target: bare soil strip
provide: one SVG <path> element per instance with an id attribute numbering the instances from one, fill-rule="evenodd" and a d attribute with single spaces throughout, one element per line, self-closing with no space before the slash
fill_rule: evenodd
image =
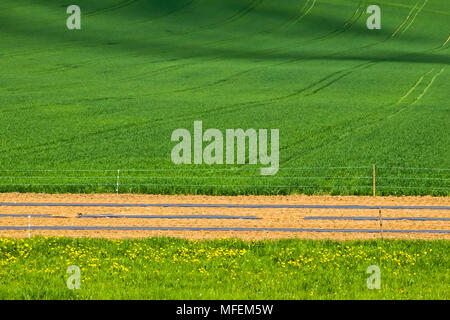
<path id="1" fill-rule="evenodd" d="M 0 206 L 0 227 L 11 228 L 19 227 L 20 230 L 0 230 L 0 236 L 25 237 L 37 235 L 52 236 L 119 238 L 138 238 L 154 236 L 169 236 L 193 239 L 239 238 L 247 240 L 279 239 L 284 238 L 333 239 L 339 240 L 384 238 L 389 239 L 450 239 L 450 209 L 381 209 L 381 218 L 392 218 L 379 222 L 380 212 L 376 209 L 359 208 L 350 210 L 334 208 L 277 207 L 287 205 L 301 206 L 305 205 L 314 206 L 360 206 L 364 207 L 393 206 L 450 207 L 450 197 L 391 197 L 327 196 L 239 196 L 235 197 L 215 196 L 175 196 L 120 194 L 30 194 L 6 193 L 0 195 L 0 203 L 38 203 L 44 206 Z M 199 204 L 214 205 L 218 204 L 245 205 L 269 205 L 269 207 L 104 207 L 80 207 L 46 206 L 45 203 L 116 204 Z M 317 217 L 371 217 L 372 219 L 353 220 L 349 219 L 304 219 L 312 216 Z M 106 228 L 125 228 L 125 230 L 96 230 L 95 227 Z M 73 228 L 88 227 L 92 230 L 69 230 Z M 47 228 L 68 228 L 65 230 L 40 230 Z M 374 233 L 363 232 L 353 232 L 356 230 L 373 230 Z M 288 232 L 280 229 L 305 230 Z M 132 230 L 135 228 L 147 228 L 152 230 Z M 106 218 L 94 217 L 101 215 L 111 215 Z M 249 219 L 245 217 L 254 217 L 259 219 Z M 379 233 L 381 225 L 384 232 Z M 315 230 L 320 232 L 310 232 L 306 230 Z M 33 227 L 28 230 L 28 223 Z M 225 216 L 230 219 L 219 219 Z M 352 232 L 341 232 L 347 229 Z M 153 216 L 148 218 L 139 216 Z M 410 218 L 405 220 L 398 218 Z"/>

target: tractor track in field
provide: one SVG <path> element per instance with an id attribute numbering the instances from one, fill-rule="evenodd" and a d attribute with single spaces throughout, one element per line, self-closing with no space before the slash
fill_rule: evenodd
<path id="1" fill-rule="evenodd" d="M 375 114 L 364 115 L 358 118 L 345 121 L 339 125 L 335 125 L 334 127 L 336 131 L 342 130 L 346 133 L 341 134 L 337 137 L 325 137 L 321 140 L 321 144 L 317 146 L 313 149 L 308 152 L 312 152 L 317 149 L 331 143 L 335 143 L 337 139 L 341 140 L 358 132 L 379 125 L 380 122 L 387 120 L 390 116 L 383 113 L 389 110 L 387 109 L 395 104 L 391 104 L 379 109 Z M 312 135 L 303 139 L 298 141 L 298 143 L 305 143 L 306 140 L 315 138 L 330 129 L 325 128 L 318 131 L 316 135 Z M 285 162 L 287 164 L 299 158 L 295 156 L 287 159 Z M 365 122 L 366 123 L 352 128 L 352 124 L 361 122 Z M 295 147 L 298 144 L 294 143 L 292 145 L 286 148 L 288 150 Z"/>
<path id="2" fill-rule="evenodd" d="M 418 0 L 416 4 L 407 15 L 407 17 L 401 23 L 397 29 L 393 31 L 393 33 L 389 36 L 383 40 L 380 41 L 372 44 L 370 44 L 356 48 L 354 49 L 365 49 L 375 47 L 381 44 L 383 44 L 394 39 L 395 39 L 399 38 L 401 34 L 403 34 L 406 30 L 401 31 L 398 35 L 399 36 L 396 35 L 399 29 L 401 30 L 403 25 L 408 22 L 411 16 L 411 12 L 415 9 L 420 2 L 422 0 Z M 415 17 L 414 20 L 407 25 L 410 27 L 415 20 Z M 353 48 L 343 51 L 343 52 L 347 51 L 354 50 Z"/>
<path id="3" fill-rule="evenodd" d="M 262 3 L 267 0 L 252 0 L 248 6 L 237 12 L 231 16 L 224 20 L 219 22 L 207 25 L 203 28 L 207 29 L 210 29 L 220 27 L 227 24 L 237 21 L 246 16 L 251 12 L 262 4 Z"/>
<path id="4" fill-rule="evenodd" d="M 199 61 L 195 63 L 191 62 L 187 62 L 178 64 L 171 66 L 157 69 L 153 69 L 147 72 L 142 73 L 136 76 L 132 76 L 124 79 L 129 80 L 138 80 L 145 79 L 147 76 L 162 72 L 169 70 L 171 71 L 178 70 L 186 66 L 190 66 L 203 63 L 206 61 L 211 61 L 218 60 L 222 57 L 227 55 L 225 53 L 221 56 L 217 56 Z M 228 23 L 234 22 L 245 16 L 262 4 L 266 0 L 260 0 L 257 5 L 253 4 L 239 12 L 234 14 L 232 17 L 239 16 L 239 19 L 231 18 L 225 19 L 230 22 L 224 23 L 225 22 L 208 25 L 212 28 L 203 27 L 201 30 L 183 33 L 183 35 L 199 32 L 212 29 Z M 236 37 L 232 37 L 227 39 L 223 39 L 215 41 L 208 43 L 202 48 L 207 48 L 213 45 L 221 44 L 235 40 L 246 38 L 249 36 L 248 34 Z M 179 58 L 164 60 L 160 62 L 173 61 L 182 61 L 188 59 L 194 58 L 198 55 L 193 54 L 192 56 L 188 57 Z M 258 34 L 270 33 L 275 29 L 270 29 L 268 30 L 260 31 L 253 33 L 251 33 L 250 36 Z M 180 92 L 189 91 L 190 88 L 172 91 L 175 92 Z M 270 53 L 273 52 L 273 49 L 269 49 Z M 194 90 L 199 88 L 195 87 Z M 242 14 L 243 11 L 246 14 Z M 169 91 L 164 93 L 170 93 Z M 153 93 L 156 94 L 161 94 L 159 93 Z M 251 2 L 254 3 L 255 1 Z"/>
<path id="5" fill-rule="evenodd" d="M 342 27 L 340 29 L 336 30 L 329 34 L 312 40 L 317 41 L 322 41 L 327 39 L 331 37 L 334 37 L 343 33 L 344 33 L 354 26 L 352 25 L 354 25 L 361 17 L 365 11 L 364 9 L 367 4 L 367 1 L 360 1 L 358 7 L 350 19 L 346 21 Z"/>
<path id="6" fill-rule="evenodd" d="M 243 104 L 239 104 L 239 105 L 244 106 L 248 105 L 252 105 L 260 103 L 264 103 L 264 101 L 251 101 L 253 102 L 248 102 Z M 120 127 L 123 128 L 127 128 L 132 127 L 136 125 L 142 125 L 146 123 L 141 123 L 139 124 L 128 124 Z M 110 129 L 112 130 L 108 130 L 100 132 L 101 133 L 107 132 L 116 129 Z M 75 137 L 72 139 L 77 139 L 80 137 Z M 445 42 L 443 46 L 445 46 L 446 43 Z M 221 108 L 217 110 L 222 110 L 222 108 Z M 202 114 L 202 112 L 197 113 L 200 114 Z M 243 73 L 242 71 L 241 73 Z"/>
<path id="7" fill-rule="evenodd" d="M 221 57 L 213 57 L 208 59 L 203 59 L 197 63 L 187 62 L 159 68 L 150 70 L 142 73 L 138 75 L 122 78 L 122 80 L 141 80 L 146 78 L 147 76 L 156 74 L 170 70 L 168 71 L 178 70 L 186 66 L 191 66 L 195 64 L 203 63 L 206 61 L 210 61 L 219 60 Z M 237 21 L 248 14 L 262 4 L 266 0 L 253 0 L 250 5 L 244 8 L 240 11 L 234 14 L 223 21 L 219 23 L 208 25 L 203 27 L 199 30 L 192 32 L 185 33 L 182 35 L 206 30 L 210 30 L 216 27 Z M 179 61 L 183 61 L 190 58 L 195 58 L 196 54 L 189 57 L 167 59 L 159 62 Z M 211 42 L 216 44 L 218 41 Z"/>
<path id="8" fill-rule="evenodd" d="M 301 95 L 311 89 L 314 89 L 306 95 L 313 95 L 322 90 L 342 79 L 347 76 L 357 71 L 365 69 L 374 65 L 377 62 L 371 61 L 354 66 L 338 71 L 334 72 L 315 82 L 303 88 L 291 93 L 281 96 L 273 98 L 269 98 L 260 100 L 256 100 L 239 103 L 234 104 L 228 107 L 222 107 L 211 110 L 208 110 L 208 112 L 221 111 L 221 113 L 226 113 L 239 111 L 244 107 L 254 107 L 262 105 L 275 103 L 284 100 L 296 97 Z M 326 85 L 316 87 L 324 83 Z M 187 118 L 182 118 L 182 120 L 187 120 Z M 328 80 L 332 80 L 327 83 L 325 83 Z"/>
<path id="9" fill-rule="evenodd" d="M 335 129 L 340 130 L 348 129 L 345 133 L 340 135 L 338 138 L 343 139 L 362 130 L 377 126 L 381 122 L 385 121 L 400 112 L 404 110 L 410 106 L 415 102 L 419 101 L 437 78 L 445 69 L 444 67 L 438 72 L 437 72 L 429 82 L 425 84 L 425 88 L 423 90 L 421 94 L 417 95 L 413 101 L 407 104 L 400 109 L 388 115 L 385 114 L 390 108 L 395 106 L 399 104 L 415 90 L 417 85 L 424 79 L 422 77 L 426 76 L 434 70 L 434 68 L 425 73 L 408 91 L 405 95 L 404 95 L 396 102 L 385 106 L 379 109 L 377 113 L 359 117 L 358 119 L 354 119 L 344 122 Z M 328 143 L 332 143 L 337 138 L 325 138 L 322 140 L 322 144 L 317 147 L 322 147 Z M 352 124 L 361 122 L 366 122 L 366 123 L 353 128 L 351 126 Z M 285 162 L 288 163 L 297 159 L 297 157 L 292 157 Z M 300 143 L 304 143 L 304 139 L 298 142 Z M 323 130 L 318 133 L 323 133 Z"/>
<path id="10" fill-rule="evenodd" d="M 182 11 L 191 7 L 195 4 L 199 2 L 201 0 L 190 0 L 185 3 L 185 4 L 170 11 L 162 15 L 149 19 L 143 20 L 145 21 L 136 22 L 136 24 L 148 23 L 150 22 L 152 23 L 157 20 L 168 17 L 174 14 L 176 14 Z"/>
<path id="11" fill-rule="evenodd" d="M 238 107 L 233 109 L 225 108 L 218 108 L 213 110 L 209 110 L 208 112 L 221 111 L 221 113 L 228 112 L 233 112 L 240 111 L 243 107 L 247 108 L 261 106 L 259 105 L 269 104 L 299 96 L 300 96 L 312 88 L 313 90 L 304 96 L 310 96 L 324 89 L 357 71 L 360 71 L 366 69 L 384 61 L 377 61 L 373 60 L 332 73 L 308 86 L 297 91 L 280 97 L 241 103 L 237 103 L 229 108 Z M 421 52 L 409 53 L 395 57 L 402 57 L 430 51 L 429 49 Z M 353 130 L 352 133 L 356 130 L 360 130 L 376 124 L 372 124 L 367 125 L 363 125 Z M 286 164 L 296 159 L 295 156 L 286 160 Z M 316 88 L 315 87 L 327 81 L 328 80 L 332 80 L 324 85 Z M 335 137 L 330 137 L 329 142 L 334 141 Z M 290 147 L 291 148 L 297 147 L 293 143 Z M 305 143 L 304 138 L 300 142 Z M 341 136 L 343 137 L 349 135 L 348 134 Z M 430 50 L 436 50 L 435 48 Z"/>
<path id="12" fill-rule="evenodd" d="M 244 108 L 256 107 L 261 105 L 268 104 L 298 96 L 315 87 L 325 82 L 325 86 L 319 87 L 310 92 L 314 94 L 335 83 L 345 77 L 357 71 L 363 70 L 380 62 L 374 61 L 369 61 L 364 63 L 332 73 L 308 86 L 299 90 L 299 91 L 280 97 L 240 103 L 237 103 L 229 107 L 220 107 L 207 110 L 210 112 L 220 111 L 222 113 L 236 112 Z M 98 134 L 102 134 L 112 132 L 115 134 L 120 135 L 120 130 L 133 128 L 139 126 L 151 124 L 160 126 L 175 121 L 194 119 L 199 115 L 203 115 L 205 111 L 204 110 L 196 112 L 190 112 L 187 114 L 179 116 L 170 120 L 157 120 L 153 119 L 149 120 L 143 120 L 138 123 L 130 123 L 99 131 L 94 133 L 83 135 L 83 137 L 74 137 L 60 143 L 66 143 L 85 138 Z M 56 141 L 45 145 L 55 146 Z M 286 163 L 296 159 L 295 157 L 286 160 Z M 417 53 L 409 53 L 401 56 L 415 54 Z M 326 83 L 327 80 L 331 80 L 330 83 Z M 335 138 L 330 138 L 330 141 Z"/>
<path id="13" fill-rule="evenodd" d="M 217 80 L 205 86 L 198 86 L 193 88 L 174 91 L 175 92 L 180 92 L 193 91 L 200 90 L 204 88 L 210 88 L 215 86 L 221 84 L 225 83 L 235 78 L 240 76 L 257 70 L 275 66 L 283 65 L 304 61 L 303 57 L 298 58 L 283 62 L 274 64 L 270 66 L 265 66 L 257 67 L 239 72 L 229 77 L 223 79 Z M 330 34 L 311 40 L 314 41 L 319 41 L 328 39 L 336 36 L 347 31 L 353 26 L 356 21 L 358 21 L 364 12 L 363 8 L 367 4 L 366 0 L 363 4 L 360 0 L 359 6 L 353 14 L 351 18 L 344 23 L 343 27 L 330 33 Z M 357 48 L 356 49 L 363 49 L 374 46 L 387 41 L 393 38 L 394 32 L 391 36 L 384 40 L 377 43 Z M 423 8 L 427 1 L 426 0 L 419 10 L 407 26 L 411 26 L 418 14 Z M 400 26 L 401 26 L 409 20 L 411 13 L 410 12 L 407 17 Z M 345 50 L 333 53 L 332 56 L 347 51 L 351 49 L 347 49 Z M 313 93 L 314 94 L 321 90 L 325 88 L 325 87 Z M 296 96 L 298 94 L 293 93 L 292 96 Z M 406 29 L 399 33 L 402 34 Z M 443 46 L 449 41 L 446 41 Z M 416 5 L 413 9 L 416 8 L 417 4 Z M 373 61 L 369 62 L 373 64 Z M 254 104 L 251 101 L 250 104 Z M 353 47 L 352 50 L 355 50 Z"/>
<path id="14" fill-rule="evenodd" d="M 256 5 L 258 6 L 252 6 L 251 5 L 252 9 L 250 9 L 250 6 L 244 8 L 240 11 L 231 15 L 231 16 L 221 20 L 221 22 L 214 23 L 212 24 L 202 25 L 191 31 L 171 33 L 163 37 L 160 37 L 156 39 L 166 38 L 172 36 L 183 36 L 196 33 L 200 33 L 200 32 L 212 30 L 218 28 L 211 27 L 212 25 L 219 26 L 223 24 L 227 24 L 229 23 L 224 23 L 224 21 L 228 20 L 237 15 L 239 15 L 240 12 L 248 10 L 248 11 L 245 15 L 245 16 L 249 14 L 249 13 L 257 8 L 260 4 Z M 228 41 L 234 39 L 242 38 L 248 36 L 246 35 L 242 36 L 229 38 L 224 40 L 217 40 L 210 43 L 208 44 L 214 44 L 219 43 L 222 41 Z M 245 17 L 240 15 L 239 19 L 236 19 L 231 22 L 234 22 L 240 20 L 240 18 Z M 262 4 L 262 2 L 266 1 L 268 0 L 260 0 Z"/>
<path id="15" fill-rule="evenodd" d="M 126 0 L 115 6 L 110 7 L 91 12 L 92 13 L 86 13 L 87 17 L 90 17 L 98 15 L 103 14 L 103 10 L 106 10 L 105 13 L 127 7 L 142 0 Z M 145 21 L 146 23 L 161 19 L 174 14 L 187 8 L 192 5 L 199 0 L 191 0 L 182 6 L 172 10 L 165 14 L 149 19 Z M 17 52 L 13 54 L 0 54 L 0 57 L 14 57 L 24 55 L 28 55 L 32 53 L 38 53 L 47 52 L 50 50 L 48 49 L 40 49 L 32 51 L 27 51 Z M 72 43 L 67 44 L 53 49 L 51 50 L 63 50 L 78 47 Z M 137 23 L 142 23 L 141 21 Z"/>
<path id="16" fill-rule="evenodd" d="M 436 50 L 440 50 L 444 48 L 447 42 L 445 42 L 442 46 L 418 52 L 404 54 L 404 55 L 393 57 L 392 58 L 404 57 L 405 56 L 415 55 L 419 53 L 431 52 Z M 396 38 L 395 35 L 396 31 L 394 31 L 391 36 L 377 43 L 361 47 L 365 49 L 371 47 L 381 44 Z M 350 131 L 345 134 L 340 136 L 341 139 L 356 131 L 364 129 L 370 126 L 374 126 L 374 123 L 362 125 L 354 129 L 350 133 Z M 404 24 L 409 21 L 412 12 L 417 6 L 421 2 L 419 0 L 416 4 L 411 10 L 408 14 L 406 18 L 400 25 L 396 30 L 398 30 Z M 368 61 L 372 64 L 370 66 L 381 63 L 386 61 Z M 298 159 L 294 156 L 286 161 L 286 163 Z M 410 25 L 411 26 L 418 14 L 418 11 L 411 22 L 408 25 L 408 29 Z M 427 2 L 427 0 L 425 0 L 422 6 L 419 11 L 420 12 L 423 8 Z M 400 35 L 404 33 L 407 30 L 400 31 Z M 297 146 L 294 143 L 290 148 Z M 382 119 L 379 121 L 385 120 L 386 117 Z M 391 104 L 387 107 L 392 106 Z M 350 127 L 349 125 L 345 127 Z M 378 120 L 377 122 L 376 124 L 378 124 Z M 301 141 L 304 142 L 304 140 Z"/>
<path id="17" fill-rule="evenodd" d="M 450 239 L 450 206 L 449 197 L 399 197 L 317 196 L 237 196 L 233 197 L 217 196 L 170 196 L 119 194 L 59 194 L 61 195 L 8 193 L 0 195 L 0 237 L 55 236 L 115 238 L 135 238 L 157 236 L 165 236 L 198 239 L 237 238 L 255 240 L 290 238 L 331 239 L 337 240 L 390 238 L 395 239 Z"/>
<path id="18" fill-rule="evenodd" d="M 171 16 L 191 7 L 200 1 L 201 0 L 189 0 L 189 1 L 185 3 L 185 4 L 166 13 L 162 15 L 155 17 L 130 24 L 128 25 L 133 25 L 153 23 L 158 20 Z"/>
<path id="19" fill-rule="evenodd" d="M 299 23 L 302 19 L 306 17 L 316 4 L 317 0 L 307 0 L 305 4 L 301 9 L 298 14 L 291 19 L 286 22 L 278 28 L 274 29 L 271 33 L 274 31 L 285 31 L 289 29 L 294 25 Z"/>
<path id="20" fill-rule="evenodd" d="M 222 79 L 216 80 L 210 83 L 203 85 L 189 88 L 173 90 L 174 91 L 164 92 L 165 93 L 175 93 L 196 91 L 210 88 L 222 84 L 226 83 L 232 80 L 245 74 L 264 69 L 277 66 L 298 62 L 305 58 L 296 58 L 291 60 L 275 63 L 269 66 L 259 66 L 238 72 L 232 75 Z M 313 43 L 315 39 L 316 40 L 322 40 L 322 38 L 328 35 L 333 35 L 328 37 L 324 40 L 331 38 L 340 34 L 350 29 L 357 20 L 359 19 L 363 12 L 363 9 L 358 17 L 357 13 L 358 13 L 360 9 L 364 7 L 364 3 L 361 0 L 353 14 L 348 20 L 344 22 L 343 26 L 339 28 L 324 36 L 304 42 L 304 43 L 309 44 Z M 263 57 L 269 56 L 283 49 L 287 48 L 291 46 L 291 45 L 280 47 L 272 48 L 265 50 L 265 54 L 258 56 Z M 295 20 L 298 22 L 305 17 L 313 7 L 315 3 L 314 1 L 313 4 L 302 14 Z M 180 64 L 178 68 L 171 68 L 171 70 L 178 70 L 185 66 L 192 66 L 194 63 L 186 63 L 184 64 Z M 221 57 L 216 57 L 210 60 L 218 59 Z M 203 63 L 203 60 L 197 63 Z M 159 92 L 154 94 L 160 94 Z M 356 15 L 356 19 L 354 18 Z"/>
<path id="21" fill-rule="evenodd" d="M 118 3 L 109 7 L 104 8 L 92 11 L 85 14 L 85 16 L 89 17 L 99 15 L 108 13 L 112 11 L 118 10 L 132 5 L 137 2 L 142 1 L 140 0 L 126 0 Z"/>
<path id="22" fill-rule="evenodd" d="M 416 10 L 414 15 L 410 21 L 409 20 L 409 19 L 420 2 L 420 0 L 419 0 L 410 12 L 407 17 L 404 21 L 394 32 L 390 37 L 395 38 L 399 36 L 405 32 L 414 22 L 418 15 L 423 9 L 428 2 L 428 0 L 424 0 L 423 4 Z M 406 23 L 409 21 L 408 25 Z"/>
<path id="23" fill-rule="evenodd" d="M 303 58 L 297 58 L 274 64 L 271 66 L 260 66 L 239 72 L 226 78 L 213 81 L 213 82 L 205 85 L 182 89 L 175 90 L 163 93 L 196 91 L 217 86 L 217 85 L 226 83 L 242 75 L 246 74 L 269 67 L 294 63 L 303 60 Z M 315 41 L 320 41 L 335 37 L 349 30 L 359 19 L 363 13 L 364 6 L 366 5 L 367 1 L 359 1 L 358 6 L 349 19 L 344 22 L 343 26 L 324 36 L 319 37 L 305 43 L 312 43 Z M 202 60 L 196 63 L 188 62 L 164 67 L 138 75 L 140 76 L 125 78 L 127 80 L 138 80 L 145 79 L 148 75 L 152 75 L 165 72 L 178 70 L 184 67 L 206 62 Z M 314 6 L 316 2 L 314 1 L 296 20 L 297 23 L 304 18 Z M 268 56 L 281 49 L 291 47 L 289 46 L 267 49 L 265 54 L 262 56 Z M 209 61 L 219 60 L 221 57 L 214 57 L 206 60 Z M 175 61 L 185 60 L 186 58 L 172 60 Z M 151 95 L 161 94 L 159 93 L 153 93 Z M 195 54 L 191 57 L 194 58 Z M 304 7 L 305 9 L 307 2 Z M 231 40 L 229 39 L 225 41 Z"/>
<path id="24" fill-rule="evenodd" d="M 178 70 L 184 67 L 193 65 L 193 62 L 186 62 L 186 63 L 174 65 L 163 67 L 135 77 L 125 78 L 127 80 L 136 80 L 145 79 L 147 75 L 152 75 L 168 71 Z M 63 68 L 51 70 L 54 72 L 62 72 L 75 69 L 84 66 L 91 64 L 94 61 L 90 60 L 83 64 L 79 64 L 71 68 Z M 311 10 L 315 3 L 315 1 L 309 6 L 305 12 L 301 12 L 300 16 L 296 18 L 296 22 L 300 21 Z M 129 1 L 125 1 L 113 7 L 103 9 L 101 10 L 112 9 L 119 9 L 128 5 L 133 4 Z M 216 81 L 212 84 L 207 85 L 206 87 L 209 87 L 229 81 L 225 79 Z M 268 55 L 281 48 L 274 48 L 266 50 L 267 53 L 264 56 Z M 240 72 L 236 76 L 240 76 L 240 75 L 254 71 L 260 67 L 257 67 L 250 70 L 244 72 Z M 180 59 L 173 59 L 158 61 L 153 63 L 169 61 L 178 61 L 186 59 L 184 58 Z M 211 61 L 220 59 L 220 57 L 215 57 L 207 60 Z M 361 4 L 360 0 L 359 6 L 354 13 L 352 17 L 358 12 Z M 183 89 L 177 92 L 189 91 L 189 87 L 188 89 Z M 196 87 L 192 90 L 197 90 L 201 89 L 200 87 Z M 347 20 L 344 25 L 345 26 L 350 23 Z M 242 11 L 252 11 L 246 8 Z M 204 59 L 202 61 L 197 63 L 204 63 Z M 237 12 L 234 16 L 239 15 Z M 68 49 L 72 46 L 67 46 Z M 193 54 L 192 58 L 196 56 Z M 233 75 L 230 79 L 235 77 Z M 303 6 L 306 7 L 307 3 Z M 135 2 L 140 0 L 134 0 Z M 271 31 L 265 31 L 267 33 Z M 255 6 L 250 6 L 253 8 Z M 351 22 L 350 26 L 353 24 Z"/>
<path id="25" fill-rule="evenodd" d="M 226 83 L 240 76 L 256 71 L 266 69 L 272 67 L 279 66 L 303 61 L 306 60 L 302 57 L 293 59 L 287 61 L 279 62 L 269 66 L 259 66 L 249 69 L 238 72 L 228 77 L 222 79 L 216 80 L 206 85 L 198 86 L 190 88 L 182 89 L 171 91 L 175 93 L 182 92 L 189 92 L 207 89 Z M 360 18 L 364 12 L 364 7 L 367 2 L 360 1 L 356 9 L 353 14 L 349 19 L 344 22 L 343 26 L 333 31 L 326 35 L 313 39 L 304 43 L 310 44 L 316 41 L 321 41 L 333 38 L 349 30 Z M 288 46 L 286 47 L 281 47 L 268 49 L 269 52 L 262 56 L 269 56 L 275 51 L 285 48 L 290 47 Z M 325 88 L 323 87 L 308 95 L 312 95 Z M 244 105 L 251 105 L 256 102 L 249 102 Z M 295 97 L 298 93 L 294 93 L 289 95 Z M 280 100 L 286 98 L 286 97 L 277 98 L 276 100 Z M 332 55 L 335 55 L 342 52 L 336 52 Z M 305 91 L 302 88 L 301 92 Z M 345 75 L 340 78 L 346 77 Z M 306 15 L 302 15 L 303 18 Z M 191 64 L 185 64 L 188 65 L 193 65 Z M 343 52 L 348 50 L 344 50 Z M 311 9 L 312 7 L 308 8 Z"/>
<path id="26" fill-rule="evenodd" d="M 248 36 L 263 35 L 271 34 L 280 29 L 283 25 L 295 20 L 295 23 L 293 23 L 288 27 L 283 30 L 285 31 L 289 29 L 295 24 L 299 22 L 306 16 L 303 11 L 303 10 L 308 2 L 313 0 L 307 0 L 307 3 L 302 8 L 299 13 L 295 15 L 280 26 L 275 27 L 254 32 L 251 33 L 229 38 L 217 40 L 207 44 L 210 45 L 225 44 L 225 43 L 248 38 Z M 320 0 L 314 0 L 314 4 L 318 1 Z M 208 29 L 205 30 L 212 30 L 212 28 Z M 309 12 L 311 10 L 308 10 L 308 14 Z M 198 31 L 202 31 L 204 30 L 200 30 Z"/>
<path id="27" fill-rule="evenodd" d="M 430 81 L 424 84 L 424 88 L 422 88 L 422 92 L 417 95 L 413 100 L 405 104 L 402 108 L 398 110 L 386 117 L 386 119 L 389 119 L 401 112 L 412 106 L 422 99 L 423 97 L 431 87 L 434 82 L 445 70 L 445 66 L 433 75 Z M 436 69 L 433 68 L 427 72 L 419 78 L 419 79 L 408 92 L 397 101 L 393 106 L 400 105 L 403 100 L 407 98 L 417 89 L 421 89 L 419 86 L 421 85 L 424 79 L 428 74 L 432 73 Z"/>
<path id="28" fill-rule="evenodd" d="M 174 70 L 178 70 L 186 66 L 191 66 L 196 64 L 205 63 L 204 59 L 196 63 L 188 62 L 158 69 L 154 69 L 146 73 L 142 73 L 136 77 L 123 78 L 127 80 L 139 80 L 144 79 L 149 75 L 153 75 L 153 74 L 168 70 L 172 71 Z M 191 88 L 181 89 L 162 93 L 181 92 L 185 92 L 198 90 L 215 86 L 215 85 L 224 83 L 236 77 L 256 70 L 262 68 L 258 66 L 249 70 L 246 70 L 235 75 L 233 75 L 226 79 L 220 79 L 204 86 L 199 86 Z M 306 7 L 310 0 L 307 1 L 307 2 L 300 11 L 298 15 L 291 19 L 289 19 L 287 23 L 293 19 L 294 23 L 289 24 L 289 28 L 298 23 L 304 18 L 305 18 L 315 5 L 317 1 L 316 0 L 312 0 L 312 4 L 308 7 Z M 357 8 L 350 19 L 344 22 L 344 25 L 338 29 L 333 31 L 332 34 L 343 29 L 348 30 L 357 20 L 352 21 L 353 18 L 361 8 L 362 0 L 360 0 Z M 271 48 L 263 51 L 267 52 L 263 56 L 268 56 L 281 49 L 288 48 L 292 45 L 287 45 L 287 46 Z M 212 42 L 211 44 L 223 43 L 248 37 L 248 35 L 244 35 L 242 36 L 234 37 L 222 40 Z M 279 29 L 281 27 L 277 27 L 267 30 L 259 31 L 249 35 L 266 34 L 270 34 Z M 180 58 L 178 59 L 163 60 L 162 62 L 167 61 L 181 61 L 187 58 Z M 218 60 L 222 57 L 218 56 L 206 60 L 208 61 Z M 299 59 L 295 59 L 286 63 L 296 62 Z M 277 65 L 285 64 L 285 62 L 274 64 Z M 195 54 L 188 58 L 196 58 Z M 150 95 L 162 94 L 160 93 L 154 93 Z M 221 55 L 226 57 L 226 54 Z M 183 34 L 189 34 L 189 32 Z"/>
<path id="29" fill-rule="evenodd" d="M 374 119 L 375 123 L 363 124 L 358 127 L 348 131 L 344 134 L 339 137 L 341 139 L 357 131 L 378 125 L 379 122 L 386 120 L 389 116 L 383 116 L 379 119 Z M 417 55 L 415 54 L 442 50 L 445 46 L 447 42 L 445 42 L 442 46 L 418 52 L 408 53 L 401 56 Z M 411 16 L 414 9 L 420 4 L 420 0 L 416 4 L 411 10 L 408 14 L 406 18 L 400 25 L 396 30 L 401 30 L 402 26 L 406 24 L 409 20 Z M 394 37 L 397 31 L 394 31 L 391 36 L 385 39 L 378 43 L 362 47 L 364 49 L 378 45 L 399 37 Z M 368 116 L 364 116 L 362 120 L 367 120 L 369 117 L 372 118 L 375 116 L 378 117 L 380 113 L 376 115 Z M 345 123 L 340 127 L 345 128 L 352 128 L 348 123 Z M 407 26 L 410 27 L 414 21 L 418 14 L 418 12 Z M 287 160 L 286 163 L 298 159 L 294 156 Z M 420 12 L 423 8 L 427 2 L 427 0 L 425 0 L 422 6 L 419 11 Z M 405 32 L 406 30 L 400 32 L 399 36 Z M 395 103 L 387 106 L 388 107 L 396 105 Z M 356 123 L 356 121 L 352 119 L 352 123 Z M 374 63 L 385 62 L 383 61 L 378 61 Z M 295 147 L 296 144 L 294 144 L 290 148 Z M 304 140 L 301 141 L 304 142 Z"/>
<path id="30" fill-rule="evenodd" d="M 363 68 L 375 65 L 378 61 L 370 61 L 335 72 L 334 72 L 306 87 L 296 92 L 280 97 L 240 103 L 237 103 L 229 107 L 220 107 L 208 110 L 209 114 L 211 112 L 220 111 L 221 113 L 238 111 L 244 108 L 256 107 L 261 105 L 275 103 L 275 102 L 301 95 L 301 94 L 330 79 L 336 76 L 329 85 L 315 89 L 317 92 L 351 74 Z M 58 144 L 63 143 L 68 143 L 87 138 L 98 134 L 113 133 L 117 135 L 121 135 L 119 131 L 125 129 L 125 130 L 139 126 L 151 124 L 160 126 L 174 121 L 194 119 L 199 115 L 203 115 L 205 111 L 200 111 L 196 112 L 191 112 L 185 115 L 181 115 L 175 119 L 167 120 L 157 120 L 153 119 L 130 123 L 125 124 L 87 134 L 66 139 L 63 141 L 54 141 L 40 145 L 17 148 L 20 149 L 41 148 L 45 146 L 49 146 L 54 147 Z M 296 159 L 295 157 L 286 160 L 286 164 Z M 409 53 L 400 56 L 412 55 L 418 53 Z M 369 125 L 361 125 L 359 130 L 368 126 Z M 291 148 L 296 147 L 295 143 Z M 439 50 L 441 49 L 435 48 L 434 50 Z M 46 150 L 38 150 L 41 152 Z M 427 52 L 431 50 L 426 50 Z"/>

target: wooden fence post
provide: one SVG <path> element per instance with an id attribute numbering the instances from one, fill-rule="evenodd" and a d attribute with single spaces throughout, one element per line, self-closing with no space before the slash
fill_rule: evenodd
<path id="1" fill-rule="evenodd" d="M 382 216 L 381 209 L 379 209 L 379 221 L 380 231 L 381 239 L 383 239 L 383 231 L 382 220 Z"/>
<path id="2" fill-rule="evenodd" d="M 116 190 L 118 196 L 119 193 L 119 181 L 120 173 L 120 169 L 118 169 L 117 174 L 117 181 Z"/>
<path id="3" fill-rule="evenodd" d="M 374 163 L 373 166 L 373 197 L 376 197 L 376 167 Z"/>

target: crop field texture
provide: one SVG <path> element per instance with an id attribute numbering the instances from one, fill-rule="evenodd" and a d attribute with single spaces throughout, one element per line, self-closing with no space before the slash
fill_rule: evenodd
<path id="1" fill-rule="evenodd" d="M 367 195 L 372 193 L 372 163 L 377 165 L 377 195 L 449 195 L 450 184 L 449 85 L 450 81 L 449 56 L 450 4 L 448 0 L 365 1 L 345 0 L 226 0 L 76 0 L 81 9 L 82 30 L 67 30 L 67 1 L 19 0 L 2 0 L 0 4 L 0 192 L 104 192 L 218 194 L 283 194 L 298 193 Z M 280 129 L 280 170 L 275 176 L 261 176 L 256 165 L 174 165 L 171 160 L 171 133 L 179 127 L 192 131 L 194 121 L 202 121 L 204 128 Z M 381 30 L 368 30 L 366 9 L 372 3 L 381 7 Z"/>

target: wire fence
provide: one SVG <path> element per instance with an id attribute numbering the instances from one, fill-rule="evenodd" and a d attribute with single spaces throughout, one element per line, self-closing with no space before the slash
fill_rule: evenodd
<path id="1" fill-rule="evenodd" d="M 225 194 L 286 194 L 295 193 L 318 194 L 394 195 L 450 195 L 450 168 L 389 167 L 372 165 L 368 166 L 302 167 L 281 167 L 276 175 L 270 176 L 260 175 L 260 167 L 248 166 L 228 168 L 218 167 L 199 168 L 193 167 L 142 169 L 22 169 L 0 169 L 0 192 L 101 192 L 130 193 L 182 193 Z"/>

